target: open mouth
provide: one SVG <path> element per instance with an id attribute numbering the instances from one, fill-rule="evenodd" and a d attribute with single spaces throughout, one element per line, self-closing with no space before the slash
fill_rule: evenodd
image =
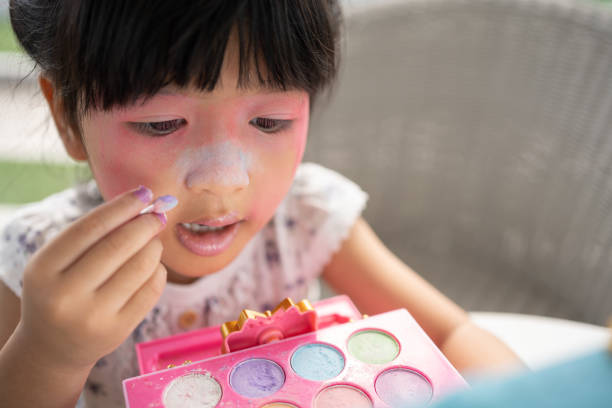
<path id="1" fill-rule="evenodd" d="M 216 227 L 205 225 L 194 223 L 181 223 L 180 225 L 191 232 L 198 234 L 210 232 L 215 232 L 222 231 L 229 227 L 231 225 L 220 226 L 222 227 Z"/>
<path id="2" fill-rule="evenodd" d="M 217 219 L 217 220 L 204 223 L 193 222 L 189 223 L 179 223 L 176 227 L 176 234 L 179 241 L 186 249 L 195 254 L 201 256 L 212 256 L 217 255 L 225 251 L 232 243 L 242 223 L 242 220 Z"/>

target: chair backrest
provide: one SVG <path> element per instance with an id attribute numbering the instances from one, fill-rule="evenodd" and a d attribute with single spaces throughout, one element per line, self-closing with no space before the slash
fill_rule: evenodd
<path id="1" fill-rule="evenodd" d="M 342 72 L 329 104 L 321 100 L 313 113 L 306 158 L 334 168 L 359 183 L 371 196 L 365 216 L 383 240 L 401 258 L 464 307 L 473 310 L 496 310 L 542 314 L 600 323 L 612 314 L 612 10 L 589 0 L 374 0 L 347 2 Z"/>

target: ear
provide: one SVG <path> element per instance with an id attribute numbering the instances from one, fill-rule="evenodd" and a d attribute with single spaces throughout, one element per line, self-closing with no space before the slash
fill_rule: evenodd
<path id="1" fill-rule="evenodd" d="M 57 95 L 55 87 L 52 81 L 43 75 L 39 76 L 39 84 L 42 92 L 48 104 L 57 129 L 66 150 L 70 157 L 77 161 L 83 161 L 87 160 L 87 153 L 79 132 L 74 129 L 67 121 L 61 98 Z"/>

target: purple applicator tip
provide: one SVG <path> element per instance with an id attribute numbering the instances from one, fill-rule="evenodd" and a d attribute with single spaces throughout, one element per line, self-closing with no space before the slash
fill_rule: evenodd
<path id="1" fill-rule="evenodd" d="M 177 198 L 171 195 L 166 195 L 157 198 L 153 203 L 141 211 L 141 214 L 152 213 L 150 212 L 159 213 L 163 213 L 170 210 L 175 207 L 178 203 Z"/>
<path id="2" fill-rule="evenodd" d="M 175 207 L 178 203 L 177 198 L 171 195 L 166 195 L 158 198 L 153 202 L 153 212 L 158 212 L 156 213 L 164 212 L 168 211 Z"/>

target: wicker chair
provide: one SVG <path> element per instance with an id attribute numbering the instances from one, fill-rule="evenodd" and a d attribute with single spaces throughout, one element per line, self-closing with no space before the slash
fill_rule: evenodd
<path id="1" fill-rule="evenodd" d="M 612 10 L 587 0 L 393 0 L 359 1 L 347 2 L 343 65 L 339 82 L 329 103 L 321 100 L 314 111 L 306 159 L 330 166 L 359 183 L 371 196 L 365 216 L 386 244 L 408 264 L 466 309 L 533 313 L 603 324 L 612 312 Z"/>

